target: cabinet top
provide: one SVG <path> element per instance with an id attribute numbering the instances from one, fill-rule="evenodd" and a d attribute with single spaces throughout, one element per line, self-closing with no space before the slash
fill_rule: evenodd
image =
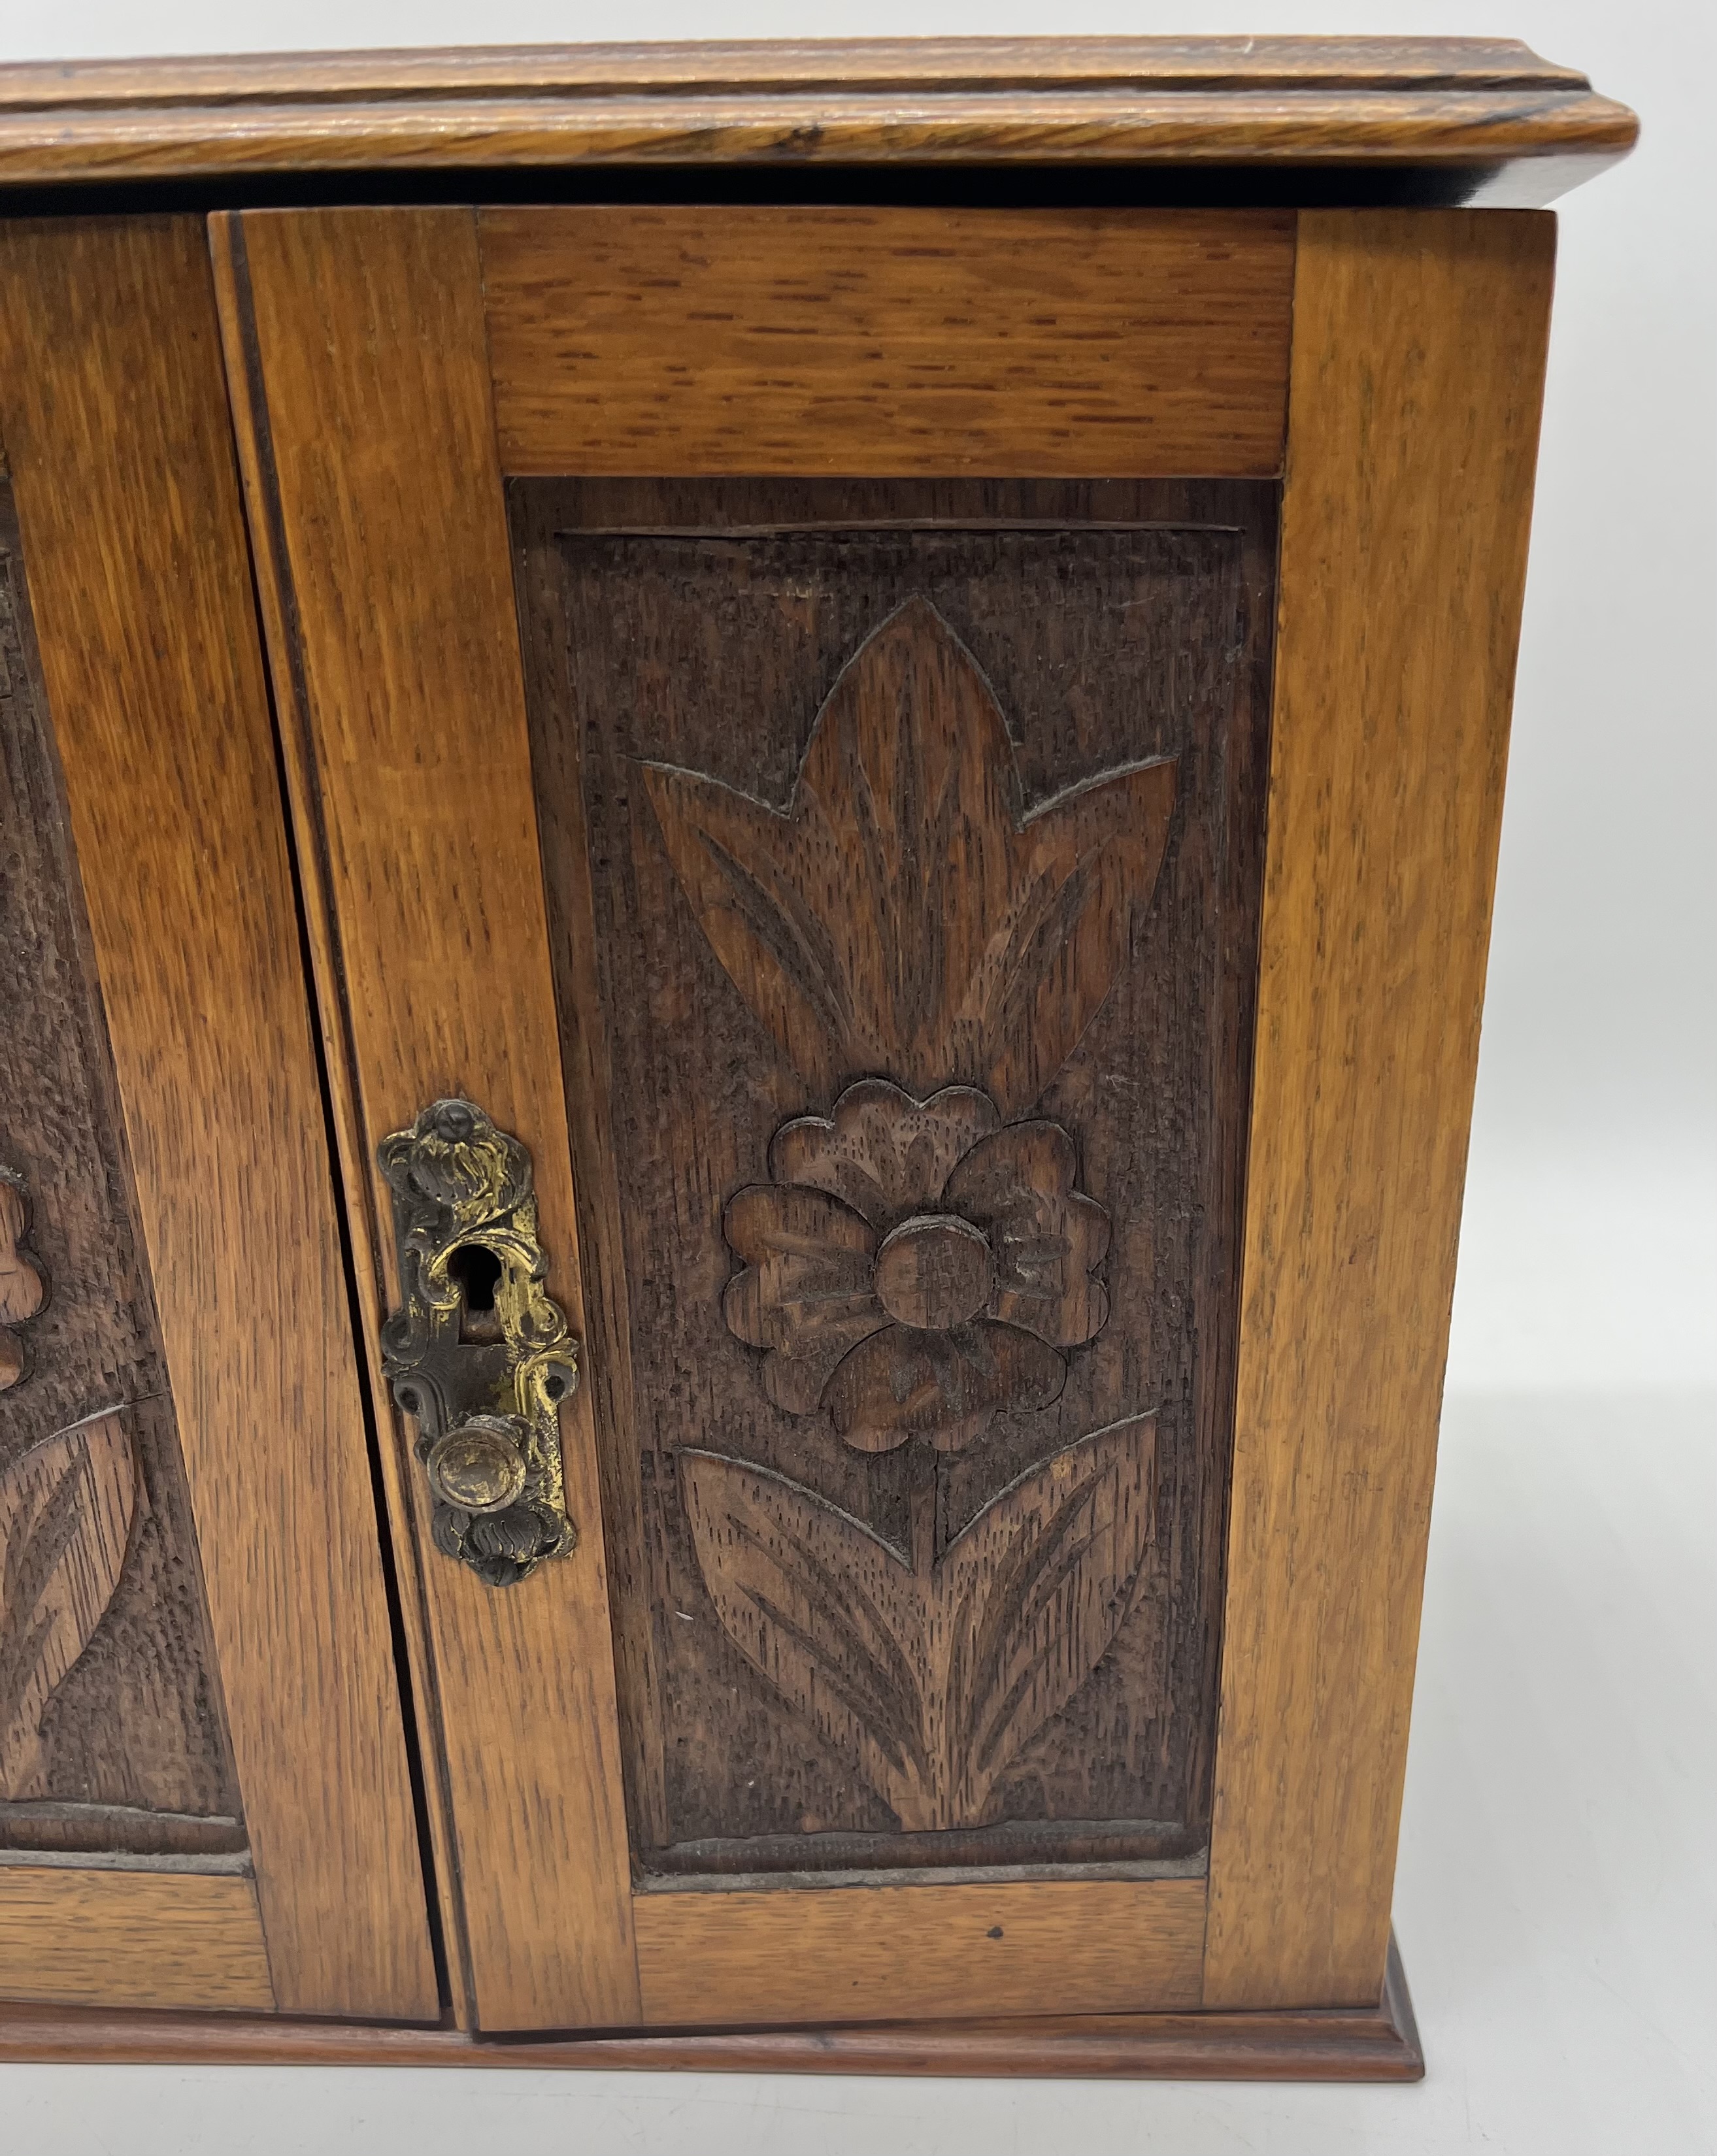
<path id="1" fill-rule="evenodd" d="M 1633 113 L 1515 41 L 1439 38 L 1082 38 L 619 44 L 31 64 L 0 69 L 0 186 L 203 181 L 224 187 L 311 173 L 404 177 L 476 169 L 524 172 L 583 168 L 586 182 L 641 170 L 746 167 L 753 198 L 824 188 L 841 168 L 931 167 L 990 167 L 1120 181 L 1128 198 L 1440 203 L 1531 206 L 1548 202 L 1628 151 L 1638 132 Z"/>

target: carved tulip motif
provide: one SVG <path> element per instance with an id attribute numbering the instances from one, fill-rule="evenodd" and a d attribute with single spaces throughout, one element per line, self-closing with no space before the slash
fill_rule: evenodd
<path id="1" fill-rule="evenodd" d="M 980 1437 L 1000 1408 L 1041 1409 L 1060 1395 L 1067 1371 L 1063 1350 L 1092 1338 L 1107 1317 L 1107 1291 L 1091 1275 L 1108 1245 L 1108 1217 L 1075 1187 L 1075 1150 L 1067 1132 L 1046 1120 L 1003 1124 L 995 1102 L 975 1088 L 947 1087 L 922 1102 L 888 1081 L 864 1081 L 842 1093 L 830 1118 L 799 1117 L 778 1132 L 770 1150 L 771 1183 L 742 1189 L 727 1207 L 727 1237 L 747 1264 L 728 1286 L 724 1310 L 732 1331 L 765 1353 L 763 1386 L 775 1404 L 797 1414 L 825 1409 L 846 1442 L 866 1451 L 887 1450 L 920 1435 L 940 1450 L 956 1450 Z"/>
<path id="2" fill-rule="evenodd" d="M 1041 1410 L 1062 1395 L 1070 1351 L 1095 1338 L 1107 1319 L 1108 1213 L 1079 1188 L 1075 1142 L 1059 1124 L 1031 1113 L 1108 997 L 1156 880 L 1175 795 L 1172 761 L 1110 771 L 1028 813 L 1004 717 L 974 660 L 928 601 L 911 599 L 869 636 L 823 705 L 784 814 L 701 773 L 647 765 L 644 781 L 669 857 L 710 947 L 754 1017 L 830 1114 L 798 1116 L 775 1132 L 762 1180 L 729 1199 L 724 1231 L 742 1263 L 724 1291 L 728 1329 L 756 1350 L 768 1398 L 794 1415 L 826 1414 L 847 1445 L 883 1453 L 914 1440 L 909 1549 L 898 1548 L 809 1488 L 745 1461 L 686 1448 L 680 1455 L 685 1500 L 707 1588 L 730 1640 L 892 1808 L 909 1831 L 980 1822 L 1017 1753 L 1087 1680 L 1124 1620 L 1152 1531 L 1153 1417 L 1140 1414 L 1067 1444 L 952 1532 L 938 1498 L 941 1458 L 979 1440 L 999 1413 Z"/>
<path id="3" fill-rule="evenodd" d="M 1031 1108 L 1066 1061 L 1108 995 L 1127 952 L 1133 916 L 1149 902 L 1163 854 L 1176 786 L 1171 760 L 1122 767 L 1026 812 L 1013 747 L 992 690 L 971 655 L 927 600 L 912 599 L 875 630 L 842 673 L 819 714 L 788 812 L 782 814 L 707 776 L 658 765 L 645 767 L 645 787 L 674 866 L 712 950 L 753 1013 L 813 1090 L 829 1099 L 851 1075 L 886 1072 L 923 1097 L 955 1081 L 984 1087 L 1006 1118 Z"/>

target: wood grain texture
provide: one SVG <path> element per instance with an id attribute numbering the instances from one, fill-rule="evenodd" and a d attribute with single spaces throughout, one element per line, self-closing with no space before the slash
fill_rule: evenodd
<path id="1" fill-rule="evenodd" d="M 23 1177 L 13 1171 L 0 1171 L 0 1327 L 4 1328 L 0 1348 L 0 1389 L 9 1389 L 22 1380 L 25 1368 L 22 1348 L 11 1327 L 24 1325 L 39 1313 L 46 1296 L 46 1283 L 39 1263 L 25 1245 L 28 1224 Z"/>
<path id="2" fill-rule="evenodd" d="M 326 893 L 324 996 L 342 1037 L 339 1083 L 348 1086 L 371 1322 L 397 1297 L 387 1188 L 373 1166 L 376 1143 L 439 1096 L 472 1098 L 531 1152 L 550 1291 L 579 1329 L 582 1291 L 506 527 L 490 402 L 474 218 L 468 212 L 358 212 L 249 215 L 223 227 L 229 355 L 236 374 L 254 365 L 253 445 L 259 517 L 280 535 L 271 557 L 276 685 L 285 709 L 301 846 L 321 855 Z M 630 1889 L 595 1460 L 588 1390 L 561 1414 L 567 1500 L 579 1547 L 514 1588 L 496 1590 L 432 1548 L 422 1476 L 406 1454 L 393 1464 L 401 1529 L 418 1547 L 429 1663 L 419 1674 L 455 1831 L 462 1956 L 476 2015 L 486 2029 L 625 2024 L 637 2015 Z"/>
<path id="3" fill-rule="evenodd" d="M 947 1547 L 936 1550 L 937 1484 L 933 1460 L 918 1460 L 912 1551 L 902 1554 L 851 1516 L 782 1477 L 718 1455 L 681 1450 L 687 1512 L 705 1584 L 728 1636 L 752 1664 L 887 1804 L 907 1834 L 978 1827 L 989 1822 L 992 1796 L 1048 1722 L 1077 1699 L 1127 1616 L 1154 1521 L 1153 1433 L 1148 1415 L 1090 1434 L 994 1498 Z M 1035 1837 L 1022 1835 L 1015 1856 L 1036 1856 Z"/>
<path id="4" fill-rule="evenodd" d="M 1285 408 L 1293 220 L 1288 213 L 794 208 L 666 208 L 583 205 L 484 211 L 481 222 L 486 311 L 502 468 L 517 475 L 1269 475 L 1280 470 Z"/>
<path id="5" fill-rule="evenodd" d="M 1382 1986 L 1428 1517 L 1478 1040 L 1540 413 L 1555 240 L 1548 216 L 1311 214 L 1301 220 L 1280 608 L 1205 2004 L 1221 2008 L 1370 2002 Z"/>
<path id="6" fill-rule="evenodd" d="M 1184 2009 L 1197 2004 L 1204 1937 L 1205 1881 L 1159 1879 L 1138 1881 L 1072 1880 L 738 1891 L 656 1892 L 640 1897 L 635 1908 L 643 2020 L 681 2025 L 1030 2015 L 1052 2005 L 1072 2015 Z"/>
<path id="7" fill-rule="evenodd" d="M 203 231 L 194 219 L 12 226 L 0 232 L 0 420 L 10 452 L 49 709 L 59 742 L 152 1276 L 171 1286 L 160 1313 L 276 1993 L 285 2010 L 414 2016 L 439 2010 L 341 1260 Z"/>
<path id="8" fill-rule="evenodd" d="M 343 983 L 326 834 L 304 721 L 305 693 L 296 598 L 288 568 L 243 244 L 229 216 L 209 219 L 209 243 L 237 454 L 249 524 L 256 599 L 268 655 L 306 940 L 309 948 L 328 1106 L 333 1129 L 358 1313 L 371 1385 L 388 1398 L 388 1380 L 378 1344 L 389 1308 L 383 1253 L 393 1248 L 385 1220 L 349 1194 L 367 1190 L 377 1156 L 366 1138 L 357 1090 L 354 1043 Z M 394 1611 L 406 1667 L 398 1672 L 426 1768 L 421 1786 L 443 1969 L 456 2026 L 469 2030 L 475 2024 L 469 1961 L 464 1953 L 448 1781 L 435 1755 L 435 1682 L 418 1537 L 434 1520 L 430 1507 L 414 1532 L 414 1464 L 409 1450 L 378 1440 L 374 1455 L 398 1582 Z"/>
<path id="9" fill-rule="evenodd" d="M 747 1008 L 814 1093 L 830 1098 L 861 1073 L 887 1072 L 894 1090 L 855 1096 L 834 1121 L 796 1122 L 774 1140 L 784 1182 L 822 1190 L 877 1225 L 939 1193 L 975 1147 L 1034 1107 L 1083 1039 L 1129 955 L 1134 926 L 1149 912 L 1175 805 L 1176 757 L 1132 757 L 1082 773 L 1062 793 L 1026 808 L 1006 714 L 969 649 L 928 598 L 909 587 L 907 595 L 863 637 L 818 711 L 784 808 L 693 769 L 653 762 L 641 774 L 651 814 L 700 929 Z M 876 572 L 857 535 L 835 542 L 823 574 Z M 975 536 L 964 547 L 981 576 L 996 543 Z M 905 1164 L 916 1150 L 933 1164 L 915 1172 Z M 1040 1164 L 1020 1162 L 1028 1182 Z"/>
<path id="10" fill-rule="evenodd" d="M 14 180 L 373 167 L 912 162 L 985 165 L 1188 162 L 1249 169 L 1378 163 L 1377 185 L 1395 189 L 1416 166 L 1450 198 L 1544 203 L 1627 151 L 1637 131 L 1632 113 L 1593 94 L 1586 78 L 1502 40 L 1165 38 L 620 45 L 26 65 L 0 70 L 0 172 Z"/>
<path id="11" fill-rule="evenodd" d="M 34 1799 L 49 1794 L 43 1722 L 48 1703 L 86 1647 L 113 1598 L 127 1553 L 137 1496 L 136 1463 L 124 1410 L 114 1410 L 49 1439 L 8 1462 L 0 1479 L 0 1799 Z"/>
<path id="12" fill-rule="evenodd" d="M 248 1878 L 141 1871 L 90 1871 L 14 1864 L 0 1867 L 0 1998 L 155 2009 L 217 2009 L 249 2014 L 270 2012 L 275 2005 L 254 1882 Z"/>
<path id="13" fill-rule="evenodd" d="M 31 2005 L 0 2006 L 0 2059 L 85 2063 L 394 2065 L 705 2071 L 737 2071 L 906 2075 L 1407 2083 L 1423 2077 L 1424 2064 L 1401 1962 L 1391 1947 L 1388 1981 L 1378 2006 L 1347 2010 L 1036 2016 L 724 2032 L 644 2033 L 522 2043 L 476 2041 L 455 2031 L 209 2016 L 78 2010 Z"/>
<path id="14" fill-rule="evenodd" d="M 85 1650 L 45 1699 L 30 1799 L 60 1808 L 54 1831 L 95 1850 L 116 1835 L 132 1851 L 151 1845 L 147 1814 L 157 1815 L 159 1846 L 177 1846 L 199 1815 L 227 1847 L 239 1801 L 212 1650 L 167 1366 L 137 1222 L 136 1196 L 64 796 L 48 715 L 10 488 L 0 487 L 0 1312 L 19 1355 L 18 1379 L 0 1404 L 0 1464 L 8 1465 L 72 1427 L 122 1409 L 136 1470 L 138 1497 L 124 1571 Z M 44 1830 L 41 1814 L 0 1804 L 0 1845 L 33 1845 Z"/>
<path id="15" fill-rule="evenodd" d="M 670 1873 L 1190 1858 L 1205 1840 L 1236 1259 L 1241 1106 L 1261 824 L 1273 501 L 1263 485 L 728 482 L 518 483 L 514 497 L 541 823 L 581 1203 L 637 1860 Z M 920 1727 L 923 1694 L 887 1680 L 888 1646 L 841 1625 L 830 1563 L 887 1584 L 895 1645 L 922 1636 L 923 1581 L 1005 1491 L 1010 1533 L 1050 1518 L 1040 1473 L 1072 1497 L 1080 1440 L 1124 1425 L 1128 1491 L 1080 1561 L 1135 1588 L 1109 1639 L 1059 1613 L 1089 1683 L 1031 1676 L 1036 1603 L 997 1589 L 983 1637 L 1040 1713 L 955 1799 L 950 1757 L 931 1778 L 882 1766 L 864 1730 Z M 892 1334 L 869 1296 L 882 1245 L 902 1215 L 957 1214 L 990 1239 L 1015 1203 L 1055 1211 L 1063 1291 L 1015 1351 L 1041 1356 L 972 1383 L 928 1335 Z M 763 1544 L 807 1555 L 793 1592 L 829 1616 L 816 1652 L 848 1688 L 844 1707 L 767 1613 Z M 968 1021 L 995 984 L 1025 854 L 1045 911 L 1014 956 L 1034 956 L 993 1033 Z M 851 1270 L 851 1306 L 795 1301 L 799 1263 Z M 1151 840 L 1166 759 L 1178 789 L 1160 871 Z M 862 1387 L 833 1371 L 855 1338 L 882 1358 Z M 938 803 L 963 835 L 925 842 L 913 804 Z M 805 932 L 766 962 L 771 911 Z M 1017 1120 L 997 1137 L 980 1087 L 990 1084 Z M 866 852 L 863 800 L 889 828 Z M 913 1094 L 877 1075 L 904 1055 Z M 728 912 L 708 868 L 733 865 Z M 794 1244 L 802 1206 L 826 1233 Z M 789 1009 L 788 977 L 824 986 Z M 1127 1538 L 1151 1514 L 1144 1566 Z"/>

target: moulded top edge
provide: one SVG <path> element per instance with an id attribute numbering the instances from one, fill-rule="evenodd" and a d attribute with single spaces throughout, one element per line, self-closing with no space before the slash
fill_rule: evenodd
<path id="1" fill-rule="evenodd" d="M 1534 159 L 1557 165 L 1521 198 L 1543 201 L 1628 151 L 1638 131 L 1630 110 L 1594 93 L 1586 77 L 1505 39 L 1139 38 L 608 45 L 39 63 L 0 68 L 0 184 L 13 186 L 296 173 L 615 166 L 1056 165 L 1223 165 L 1247 169 L 1361 162 L 1486 170 L 1497 170 Z"/>

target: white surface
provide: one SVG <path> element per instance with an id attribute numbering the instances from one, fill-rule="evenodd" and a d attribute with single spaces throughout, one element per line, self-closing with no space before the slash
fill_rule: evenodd
<path id="1" fill-rule="evenodd" d="M 1481 0 L 1447 4 L 1099 0 L 637 0 L 621 14 L 530 0 L 254 0 L 239 14 L 215 0 L 10 0 L 0 19 L 0 58 L 613 37 L 1198 31 L 1518 35 L 1642 110 L 1647 139 L 1632 162 L 1564 204 L 1558 296 L 1486 1028 L 1402 1846 L 1397 1922 L 1432 2071 L 1419 2088 L 1381 2089 L 196 2070 L 0 2068 L 0 2149 L 7 2156 L 443 2155 L 494 2144 L 596 2156 L 1704 2156 L 1717 2148 L 1717 1889 L 1711 1846 L 1717 1773 L 1713 1529 L 1717 1510 L 1717 1002 L 1712 593 L 1717 590 L 1717 213 L 1708 101 L 1717 69 L 1717 13 L 1706 0 Z"/>

